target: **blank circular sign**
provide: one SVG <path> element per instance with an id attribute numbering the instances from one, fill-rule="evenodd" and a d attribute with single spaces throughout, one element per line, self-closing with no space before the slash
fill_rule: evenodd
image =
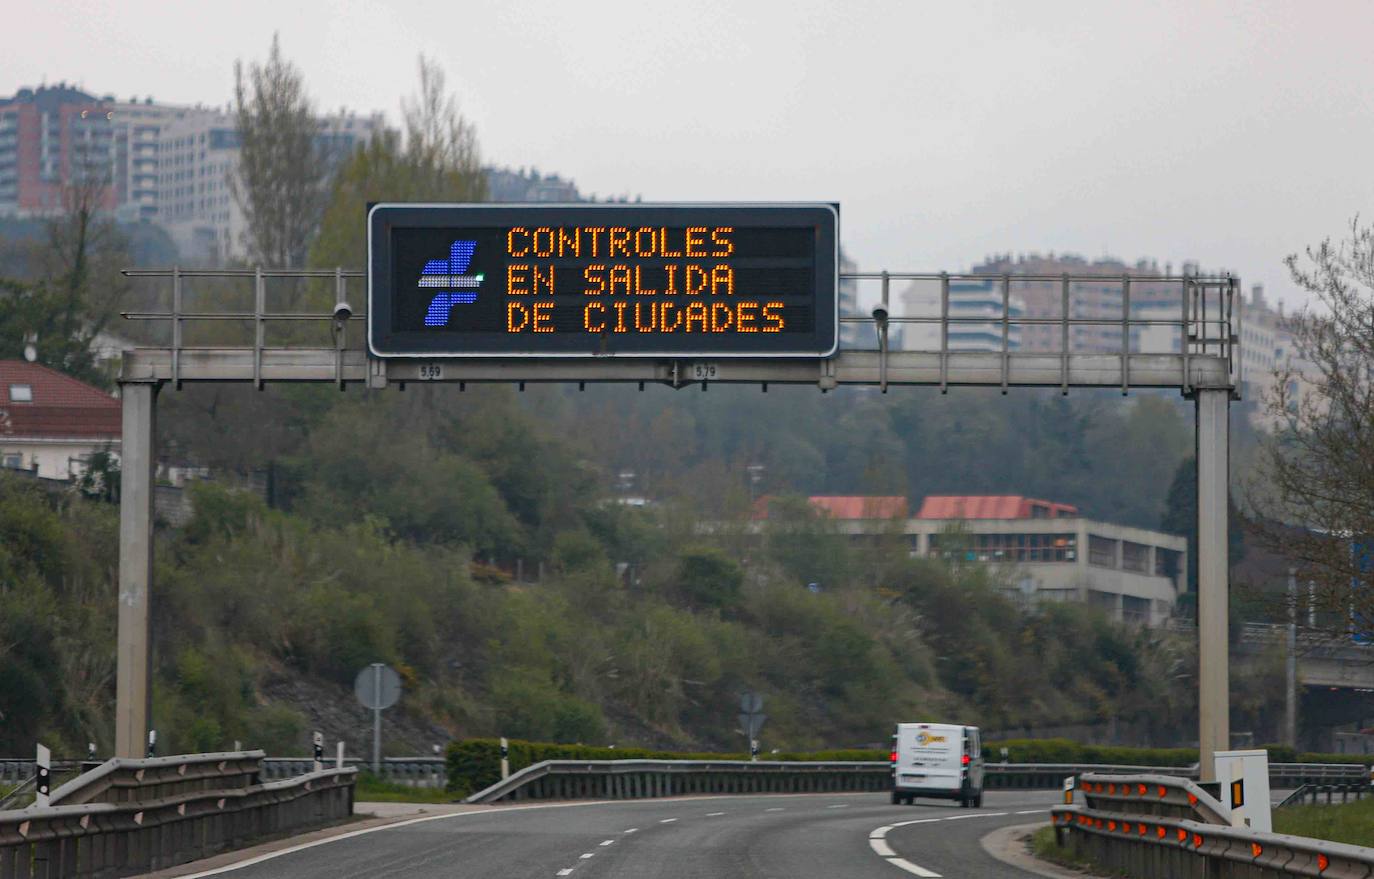
<path id="1" fill-rule="evenodd" d="M 355 679 L 354 690 L 358 701 L 366 708 L 376 710 L 389 708 L 398 701 L 402 691 L 401 679 L 396 671 L 389 666 L 381 663 L 374 663 L 360 671 Z"/>

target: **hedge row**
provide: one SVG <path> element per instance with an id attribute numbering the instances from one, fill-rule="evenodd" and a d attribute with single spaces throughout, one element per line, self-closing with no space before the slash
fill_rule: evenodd
<path id="1" fill-rule="evenodd" d="M 1020 739 L 986 743 L 983 754 L 990 763 L 1002 761 L 1001 749 L 1006 747 L 1008 763 L 1073 764 L 1104 764 L 1173 767 L 1185 767 L 1198 763 L 1198 750 L 1187 748 L 1140 748 L 1081 744 L 1067 739 Z M 612 748 L 511 740 L 509 744 L 510 771 L 514 772 L 544 760 L 626 760 L 630 759 L 725 760 L 748 760 L 746 753 L 691 753 L 632 748 Z M 500 777 L 500 755 L 498 739 L 469 739 L 450 743 L 447 753 L 448 788 L 464 796 L 496 783 Z M 859 749 L 767 754 L 765 759 L 789 761 L 882 761 L 888 758 L 888 751 Z M 1291 748 L 1268 744 L 1270 762 L 1361 763 L 1374 766 L 1374 755 L 1352 755 L 1297 753 Z"/>

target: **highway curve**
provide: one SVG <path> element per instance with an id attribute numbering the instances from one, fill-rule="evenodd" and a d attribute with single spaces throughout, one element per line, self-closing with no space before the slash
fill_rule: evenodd
<path id="1" fill-rule="evenodd" d="M 797 879 L 903 879 L 906 875 L 976 879 L 1031 876 L 987 856 L 978 839 L 998 826 L 1046 820 L 1057 792 L 987 792 L 982 810 L 966 810 L 938 801 L 919 801 L 913 806 L 891 806 L 886 794 L 733 796 L 501 807 L 486 811 L 427 817 L 377 828 L 298 850 L 289 848 L 258 862 L 224 867 L 194 876 L 223 875 L 232 879 L 344 879 L 364 877 L 471 879 L 558 879 L 739 879 L 746 876 Z"/>

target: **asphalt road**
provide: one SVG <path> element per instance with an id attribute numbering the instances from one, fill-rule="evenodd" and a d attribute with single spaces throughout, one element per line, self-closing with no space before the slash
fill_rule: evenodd
<path id="1" fill-rule="evenodd" d="M 423 818 L 337 839 L 300 850 L 289 849 L 266 860 L 198 875 L 224 875 L 232 879 L 385 877 L 465 879 L 558 879 L 737 879 L 751 876 L 796 879 L 902 879 L 907 876 L 989 879 L 1032 876 L 986 855 L 978 840 L 998 826 L 1048 820 L 1048 807 L 1058 799 L 1057 792 L 987 792 L 983 809 L 964 810 L 940 801 L 919 801 L 913 806 L 891 806 L 886 794 L 733 796 L 499 808 L 487 811 Z"/>

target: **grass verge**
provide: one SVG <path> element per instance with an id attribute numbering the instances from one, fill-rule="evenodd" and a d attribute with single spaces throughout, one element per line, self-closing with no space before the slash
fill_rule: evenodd
<path id="1" fill-rule="evenodd" d="M 1314 804 L 1290 806 L 1273 812 L 1273 824 L 1275 832 L 1364 846 L 1374 845 L 1374 798 L 1368 798 L 1359 801 L 1337 805 L 1326 805 Z"/>
<path id="2" fill-rule="evenodd" d="M 1055 828 L 1051 825 L 1038 829 L 1031 835 L 1029 843 L 1031 854 L 1040 859 L 1071 869 L 1086 871 L 1092 867 L 1091 862 L 1076 854 L 1071 848 L 1062 848 L 1056 843 Z"/>
<path id="3" fill-rule="evenodd" d="M 384 802 L 440 804 L 457 802 L 461 799 L 459 795 L 441 788 L 423 788 L 407 786 L 384 780 L 369 772 L 359 772 L 355 793 L 355 800 L 363 802 Z"/>

